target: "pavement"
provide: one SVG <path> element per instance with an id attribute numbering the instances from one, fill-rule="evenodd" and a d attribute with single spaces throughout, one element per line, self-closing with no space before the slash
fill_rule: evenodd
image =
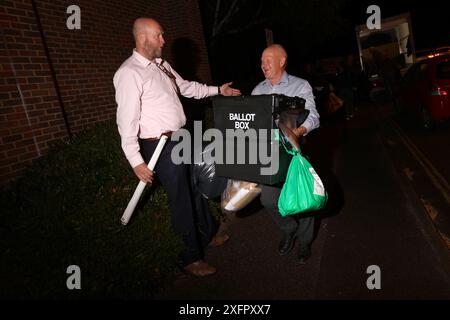
<path id="1" fill-rule="evenodd" d="M 326 185 L 329 195 L 329 203 L 326 209 L 316 213 L 316 235 L 312 247 L 312 256 L 305 266 L 296 262 L 296 248 L 287 256 L 279 256 L 277 249 L 281 234 L 265 210 L 257 200 L 233 218 L 227 227 L 231 239 L 221 247 L 209 248 L 205 260 L 219 269 L 216 274 L 203 278 L 195 278 L 181 273 L 172 286 L 162 291 L 156 300 L 274 300 L 372 299 L 450 299 L 450 252 L 435 228 L 422 203 L 405 176 L 396 169 L 386 149 L 375 105 L 361 109 L 351 121 L 340 119 L 323 119 L 321 128 L 306 138 L 307 142 L 304 146 L 310 156 L 310 161 Z M 370 266 L 380 267 L 380 289 L 369 289 L 367 283 L 374 271 L 367 271 Z"/>

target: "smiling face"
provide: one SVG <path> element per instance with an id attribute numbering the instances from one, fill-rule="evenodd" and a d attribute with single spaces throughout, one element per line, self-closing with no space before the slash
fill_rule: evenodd
<path id="1" fill-rule="evenodd" d="M 264 50 L 261 59 L 261 68 L 264 74 L 265 78 L 269 80 L 273 85 L 277 84 L 280 80 L 283 73 L 285 69 L 286 63 L 286 55 L 283 49 L 277 46 L 270 46 Z"/>
<path id="2" fill-rule="evenodd" d="M 152 61 L 156 58 L 161 58 L 162 54 L 162 49 L 164 45 L 165 41 L 163 37 L 164 32 L 158 22 L 152 19 L 144 19 L 138 22 L 137 20 L 135 27 L 136 49 L 137 51 L 148 59 Z"/>

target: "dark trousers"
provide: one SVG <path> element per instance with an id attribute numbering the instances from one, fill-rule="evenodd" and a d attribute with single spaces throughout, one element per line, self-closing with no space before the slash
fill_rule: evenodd
<path id="1" fill-rule="evenodd" d="M 297 215 L 282 217 L 278 210 L 278 200 L 281 192 L 281 188 L 273 186 L 262 185 L 261 202 L 280 229 L 285 234 L 292 234 L 296 233 L 300 244 L 300 246 L 308 246 L 312 243 L 314 232 L 314 217 L 310 216 L 302 217 Z"/>
<path id="2" fill-rule="evenodd" d="M 214 222 L 208 210 L 208 206 L 207 202 L 195 188 L 191 183 L 189 166 L 184 164 L 177 165 L 172 162 L 171 157 L 171 153 L 173 148 L 178 142 L 167 141 L 164 147 L 154 170 L 157 177 L 168 194 L 169 202 L 169 206 L 171 213 L 171 222 L 175 233 L 182 238 L 186 248 L 181 255 L 182 263 L 184 266 L 203 258 L 203 250 L 209 242 L 214 233 Z M 156 148 L 158 141 L 154 141 L 140 140 L 141 153 L 147 164 Z"/>

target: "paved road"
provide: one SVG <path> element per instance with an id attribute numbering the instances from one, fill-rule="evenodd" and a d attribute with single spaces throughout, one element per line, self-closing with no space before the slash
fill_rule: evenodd
<path id="1" fill-rule="evenodd" d="M 317 235 L 312 247 L 313 255 L 305 266 L 296 264 L 295 252 L 283 257 L 278 256 L 277 249 L 280 233 L 264 209 L 256 203 L 242 212 L 244 216 L 235 218 L 230 227 L 231 240 L 222 247 L 208 249 L 207 260 L 218 268 L 217 274 L 201 279 L 181 275 L 172 287 L 162 292 L 158 299 L 212 299 L 239 300 L 250 299 L 287 300 L 310 299 L 450 299 L 450 267 L 449 252 L 434 228 L 419 198 L 404 175 L 400 174 L 391 161 L 382 139 L 375 109 L 365 108 L 358 113 L 356 118 L 348 122 L 337 120 L 324 121 L 322 128 L 308 138 L 307 148 L 310 149 L 311 161 L 328 187 L 330 198 L 329 207 L 317 216 Z M 366 271 L 370 265 L 379 266 L 381 273 L 381 290 L 369 290 L 365 284 L 369 276 Z"/>
<path id="2" fill-rule="evenodd" d="M 404 132 L 426 156 L 433 164 L 443 177 L 445 177 L 447 181 L 450 181 L 450 166 L 448 160 L 450 156 L 450 121 L 438 123 L 433 130 L 429 131 L 423 130 L 417 120 L 413 115 L 405 112 L 401 114 L 391 114 L 391 116 Z M 390 112 L 389 108 L 386 109 Z"/>
<path id="3" fill-rule="evenodd" d="M 450 174 L 448 162 L 450 155 L 450 122 L 439 123 L 433 131 L 427 132 L 420 128 L 417 120 L 410 114 L 406 113 L 396 114 L 392 112 L 392 108 L 388 103 L 379 107 L 376 116 L 379 120 L 383 142 L 399 174 L 405 175 L 420 199 L 438 232 L 450 250 Z"/>

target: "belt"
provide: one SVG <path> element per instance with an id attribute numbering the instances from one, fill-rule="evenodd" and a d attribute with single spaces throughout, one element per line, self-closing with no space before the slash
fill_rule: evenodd
<path id="1" fill-rule="evenodd" d="M 161 136 L 164 135 L 168 137 L 169 138 L 171 137 L 173 132 L 171 131 L 167 131 L 169 132 L 165 132 L 161 134 Z M 157 141 L 161 138 L 156 138 L 157 137 L 153 138 L 145 138 L 141 140 L 152 141 Z"/>

